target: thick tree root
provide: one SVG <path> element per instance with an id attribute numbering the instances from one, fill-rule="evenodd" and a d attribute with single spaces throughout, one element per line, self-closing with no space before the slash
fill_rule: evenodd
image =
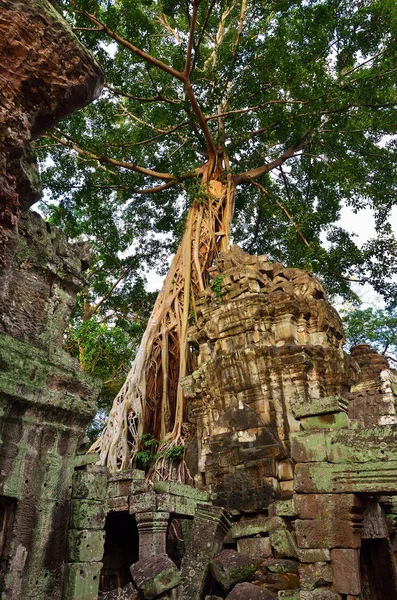
<path id="1" fill-rule="evenodd" d="M 132 468 L 142 435 L 149 432 L 170 446 L 184 445 L 182 426 L 185 416 L 185 405 L 182 388 L 179 384 L 180 379 L 191 372 L 191 360 L 187 343 L 187 331 L 190 314 L 194 307 L 194 299 L 208 284 L 207 270 L 217 253 L 228 249 L 230 226 L 233 212 L 234 192 L 231 177 L 225 177 L 226 183 L 214 178 L 208 182 L 204 175 L 200 200 L 194 201 L 189 212 L 183 238 L 157 299 L 135 360 L 124 384 L 113 404 L 107 425 L 101 435 L 89 450 L 100 454 L 100 464 L 106 465 L 112 471 Z M 157 478 L 170 477 L 170 460 L 162 460 L 156 462 L 154 469 Z M 182 462 L 177 478 L 181 480 L 189 479 L 190 475 Z"/>

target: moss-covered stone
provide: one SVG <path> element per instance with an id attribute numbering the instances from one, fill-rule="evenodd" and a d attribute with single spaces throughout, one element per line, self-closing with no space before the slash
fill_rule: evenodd
<path id="1" fill-rule="evenodd" d="M 103 502 L 97 502 L 99 501 L 74 499 L 71 503 L 70 520 L 70 527 L 73 529 L 102 529 L 104 525 L 105 513 L 105 506 Z"/>
<path id="2" fill-rule="evenodd" d="M 99 583 L 99 579 L 102 563 L 98 562 L 94 563 L 70 563 L 66 565 L 65 576 L 65 580 L 63 600 L 97 600 Z"/>
<path id="3" fill-rule="evenodd" d="M 72 486 L 72 498 L 103 500 L 107 497 L 107 477 L 105 474 L 93 473 L 82 470 L 74 472 Z"/>
<path id="4" fill-rule="evenodd" d="M 104 552 L 105 531 L 89 530 L 69 530 L 68 537 L 68 556 L 70 562 L 90 562 L 99 562 L 102 560 Z"/>
<path id="5" fill-rule="evenodd" d="M 250 581 L 256 570 L 256 566 L 253 560 L 244 554 L 231 550 L 225 550 L 210 561 L 210 569 L 214 578 L 222 587 L 226 592 L 230 591 L 235 585 L 244 581 Z"/>
<path id="6" fill-rule="evenodd" d="M 301 424 L 304 430 L 327 429 L 340 429 L 349 427 L 349 419 L 348 415 L 344 412 L 337 412 L 333 413 L 329 413 L 322 415 L 312 416 L 299 419 Z"/>

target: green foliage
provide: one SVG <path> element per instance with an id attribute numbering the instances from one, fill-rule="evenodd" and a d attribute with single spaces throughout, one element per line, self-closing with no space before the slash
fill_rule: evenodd
<path id="1" fill-rule="evenodd" d="M 166 460 L 178 462 L 183 459 L 184 451 L 184 445 L 176 445 L 169 448 L 164 451 L 162 448 L 163 443 L 155 438 L 152 434 L 148 433 L 142 436 L 140 440 L 141 450 L 136 455 L 136 457 L 139 462 L 146 470 L 153 466 L 156 460 L 163 457 Z"/>
<path id="2" fill-rule="evenodd" d="M 142 449 L 135 455 L 139 463 L 146 469 L 152 466 L 158 456 L 157 451 L 159 445 L 159 441 L 150 434 L 148 433 L 142 436 L 140 441 Z"/>
<path id="3" fill-rule="evenodd" d="M 216 299 L 219 301 L 221 300 L 223 293 L 222 287 L 223 275 L 221 274 L 212 279 L 211 284 L 211 289 Z"/>
<path id="4" fill-rule="evenodd" d="M 246 182 L 237 189 L 233 239 L 246 249 L 318 274 L 330 292 L 351 299 L 350 279 L 370 282 L 389 304 L 396 303 L 397 243 L 389 219 L 397 198 L 396 140 L 397 110 L 396 66 L 397 6 L 394 0 L 289 0 L 249 1 L 239 36 L 240 3 L 231 0 L 199 1 L 190 78 L 195 97 L 219 152 L 227 151 L 233 176 L 270 164 L 306 134 L 305 145 L 281 165 L 257 179 L 267 193 Z M 134 296 L 149 267 L 164 272 L 169 251 L 176 248 L 189 204 L 205 200 L 197 194 L 200 170 L 209 155 L 205 136 L 182 82 L 99 31 L 84 13 L 88 11 L 121 37 L 164 64 L 183 72 L 193 3 L 176 0 L 61 0 L 60 7 L 82 41 L 94 54 L 105 70 L 107 86 L 99 100 L 63 121 L 55 135 L 35 142 L 41 161 L 46 192 L 44 211 L 75 240 L 88 240 L 95 252 L 89 291 L 92 303 L 105 296 L 123 271 L 128 271 L 122 283 L 105 303 L 106 310 L 113 311 L 113 296 L 117 312 L 128 318 L 131 310 L 141 323 L 140 301 L 145 313 L 152 299 Z M 360 249 L 355 238 L 338 224 L 341 208 L 346 205 L 356 211 L 369 207 L 373 212 L 376 235 Z M 127 168 L 126 164 L 173 175 L 175 184 L 157 193 L 141 193 L 169 181 Z M 223 128 L 219 126 L 218 109 L 227 99 Z M 72 141 L 83 153 L 71 149 Z"/>
<path id="5" fill-rule="evenodd" d="M 342 311 L 342 318 L 348 346 L 352 346 L 365 343 L 370 345 L 380 353 L 385 355 L 393 362 L 397 365 L 397 311 L 370 308 L 364 309 L 357 308 L 347 311 Z"/>
<path id="6" fill-rule="evenodd" d="M 185 447 L 182 445 L 176 445 L 167 450 L 164 454 L 164 458 L 168 460 L 171 460 L 177 462 L 182 460 L 183 459 Z"/>

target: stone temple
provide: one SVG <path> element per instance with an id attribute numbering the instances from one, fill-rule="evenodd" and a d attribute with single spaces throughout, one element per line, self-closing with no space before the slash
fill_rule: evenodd
<path id="1" fill-rule="evenodd" d="M 234 247 L 219 257 L 211 272 L 221 283 L 221 294 L 206 289 L 197 303 L 198 320 L 189 330 L 190 345 L 197 356 L 197 370 L 182 382 L 188 400 L 191 435 L 186 455 L 195 486 L 166 482 L 147 483 L 143 470 L 133 470 L 110 474 L 81 446 L 86 426 L 94 414 L 98 385 L 62 349 L 63 332 L 90 261 L 89 250 L 84 244 L 70 245 L 63 234 L 28 209 L 40 195 L 39 175 L 28 144 L 64 116 L 96 99 L 104 83 L 101 70 L 47 0 L 0 0 L 0 139 L 0 600 L 149 600 L 153 599 L 194 600 L 397 600 L 396 554 L 397 550 L 397 377 L 384 358 L 363 344 L 348 354 L 343 350 L 344 336 L 339 316 L 329 304 L 321 284 L 310 274 L 269 261 L 266 256 L 251 256 Z"/>

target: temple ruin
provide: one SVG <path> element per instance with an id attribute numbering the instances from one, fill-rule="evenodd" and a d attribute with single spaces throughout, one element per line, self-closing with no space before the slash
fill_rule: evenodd
<path id="1" fill-rule="evenodd" d="M 219 256 L 210 273 L 218 285 L 204 291 L 197 304 L 197 319 L 188 330 L 191 350 L 197 357 L 197 369 L 183 381 L 191 432 L 186 457 L 195 486 L 168 481 L 148 482 L 143 471 L 136 469 L 110 474 L 84 446 L 84 431 L 94 413 L 100 383 L 87 376 L 62 348 L 63 332 L 91 257 L 85 244 L 70 244 L 63 234 L 29 209 L 40 196 L 39 175 L 28 144 L 61 118 L 94 100 L 101 91 L 104 75 L 48 0 L 0 0 L 1 57 L 0 70 L 0 266 L 0 596 L 2 600 L 158 600 L 397 600 L 396 554 L 397 550 L 397 374 L 389 368 L 386 359 L 365 345 L 355 347 L 349 355 L 343 350 L 344 334 L 339 316 L 328 302 L 322 285 L 310 274 L 269 261 L 266 256 L 250 256 L 235 246 Z"/>

